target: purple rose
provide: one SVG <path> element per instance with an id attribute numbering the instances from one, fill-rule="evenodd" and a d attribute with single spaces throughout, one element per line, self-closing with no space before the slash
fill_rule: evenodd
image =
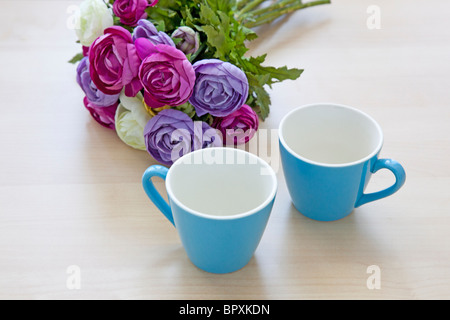
<path id="1" fill-rule="evenodd" d="M 219 130 L 215 129 L 210 126 L 205 122 L 199 121 L 194 121 L 194 128 L 193 147 L 192 151 L 212 147 L 223 147 L 223 142 L 222 135 Z"/>
<path id="2" fill-rule="evenodd" d="M 149 6 L 148 0 L 115 0 L 113 7 L 113 11 L 116 16 L 120 18 L 120 22 L 128 26 L 132 26 L 132 27 L 136 26 L 139 20 L 147 18 L 146 8 Z"/>
<path id="3" fill-rule="evenodd" d="M 192 94 L 193 89 L 195 82 L 195 73 L 191 64 L 187 59 L 183 52 L 173 47 L 166 45 L 153 45 L 150 40 L 142 38 L 136 39 L 136 49 L 141 59 L 143 60 L 139 70 L 139 77 L 145 90 L 144 100 L 147 105 L 151 108 L 159 108 L 167 105 L 172 106 L 178 106 L 187 102 Z"/>
<path id="4" fill-rule="evenodd" d="M 125 86 L 125 94 L 130 97 L 134 97 L 142 88 L 138 75 L 139 66 L 141 62 L 134 46 L 130 32 L 123 28 L 118 26 L 114 26 L 106 29 L 103 36 L 96 39 L 90 48 L 89 54 L 90 70 L 91 79 L 99 90 L 106 94 L 112 95 L 120 93 Z"/>
<path id="5" fill-rule="evenodd" d="M 196 81 L 193 94 L 189 101 L 195 108 L 198 115 L 201 116 L 208 113 L 217 117 L 224 117 L 238 110 L 246 101 L 248 96 L 249 88 L 247 77 L 243 71 L 230 63 L 215 59 L 207 59 L 196 62 L 193 66 L 196 74 Z"/>
<path id="6" fill-rule="evenodd" d="M 247 143 L 254 135 L 258 129 L 259 124 L 259 120 L 257 114 L 252 108 L 247 105 L 243 105 L 240 109 L 227 116 L 223 118 L 215 118 L 212 126 L 217 129 L 221 131 L 224 141 L 224 143 L 228 145 L 239 145 Z"/>
<path id="7" fill-rule="evenodd" d="M 110 95 L 104 93 L 99 90 L 92 81 L 90 74 L 89 67 L 89 59 L 86 57 L 82 59 L 77 68 L 77 81 L 80 86 L 86 95 L 87 99 L 93 104 L 100 107 L 107 107 L 115 104 L 119 99 L 120 94 Z"/>
<path id="8" fill-rule="evenodd" d="M 147 151 L 159 162 L 166 165 L 171 165 L 180 157 L 192 151 L 209 147 L 218 147 L 223 145 L 220 133 L 204 122 L 198 121 L 194 122 L 188 115 L 181 111 L 172 109 L 167 109 L 160 112 L 148 122 L 144 130 L 144 135 Z"/>
<path id="9" fill-rule="evenodd" d="M 97 106 L 93 104 L 86 98 L 84 98 L 84 104 L 86 108 L 90 113 L 91 115 L 98 123 L 107 128 L 115 130 L 115 115 L 119 104 L 118 101 L 113 105 L 107 107 L 103 107 Z"/>
<path id="10" fill-rule="evenodd" d="M 183 26 L 174 31 L 172 35 L 173 38 L 181 39 L 181 41 L 175 46 L 186 54 L 193 54 L 199 50 L 200 44 L 200 38 L 199 34 L 189 27 Z"/>
<path id="11" fill-rule="evenodd" d="M 155 45 L 162 44 L 169 45 L 175 48 L 175 45 L 173 41 L 167 34 L 163 32 L 159 32 L 153 24 L 153 23 L 147 20 L 143 19 L 137 23 L 137 27 L 134 29 L 133 36 L 134 41 L 139 38 L 144 38 L 148 39 Z"/>

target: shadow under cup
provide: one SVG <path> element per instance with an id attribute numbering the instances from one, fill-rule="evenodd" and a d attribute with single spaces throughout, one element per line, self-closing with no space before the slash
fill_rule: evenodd
<path id="1" fill-rule="evenodd" d="M 304 106 L 296 109 L 287 114 L 280 123 L 279 134 L 281 158 L 288 188 L 294 205 L 301 213 L 315 220 L 328 221 L 340 219 L 351 213 L 353 209 L 365 203 L 385 197 L 397 191 L 403 184 L 405 180 L 405 172 L 399 163 L 390 159 L 377 159 L 383 144 L 382 130 L 375 120 L 366 114 L 354 108 L 346 106 L 333 104 L 314 104 Z M 371 174 L 382 168 L 391 170 L 396 178 L 396 182 L 392 187 L 373 194 L 364 194 L 364 190 L 369 181 Z"/>
<path id="2" fill-rule="evenodd" d="M 212 273 L 229 273 L 242 268 L 250 261 L 262 237 L 272 209 L 277 189 L 276 175 L 270 166 L 259 158 L 245 151 L 229 148 L 210 148 L 192 152 L 184 156 L 174 163 L 170 169 L 160 166 L 152 166 L 144 173 L 143 184 L 148 196 L 176 228 L 189 259 L 199 268 Z M 158 194 L 151 181 L 151 176 L 157 176 L 165 178 L 170 207 Z"/>

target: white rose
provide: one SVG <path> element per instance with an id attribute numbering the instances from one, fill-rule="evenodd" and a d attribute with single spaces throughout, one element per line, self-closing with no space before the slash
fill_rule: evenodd
<path id="1" fill-rule="evenodd" d="M 86 0 L 81 3 L 79 10 L 75 14 L 75 28 L 76 34 L 82 45 L 88 47 L 99 37 L 103 34 L 105 29 L 114 25 L 112 11 L 108 7 L 103 0 Z"/>
<path id="2" fill-rule="evenodd" d="M 121 140 L 128 145 L 136 149 L 145 151 L 146 149 L 144 135 L 144 129 L 147 123 L 152 117 L 147 112 L 143 102 L 143 96 L 140 92 L 134 97 L 127 97 L 123 92 L 120 96 L 120 103 L 116 112 L 115 120 L 116 132 Z"/>

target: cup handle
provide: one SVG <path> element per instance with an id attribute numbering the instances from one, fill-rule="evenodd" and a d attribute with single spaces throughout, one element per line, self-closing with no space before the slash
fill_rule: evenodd
<path id="1" fill-rule="evenodd" d="M 160 194 L 155 187 L 151 179 L 153 177 L 159 177 L 166 181 L 166 177 L 169 170 L 165 167 L 160 165 L 153 165 L 147 169 L 143 175 L 142 181 L 143 187 L 147 195 L 150 199 L 156 206 L 175 227 L 172 211 L 169 205 Z"/>
<path id="2" fill-rule="evenodd" d="M 384 198 L 390 196 L 401 188 L 405 182 L 406 178 L 406 174 L 404 168 L 397 161 L 390 159 L 378 159 L 377 161 L 371 170 L 372 173 L 376 173 L 379 169 L 387 169 L 391 171 L 394 175 L 396 179 L 395 183 L 390 187 L 386 189 L 377 192 L 366 194 L 362 193 L 361 197 L 357 201 L 355 207 L 356 208 L 364 204 Z"/>

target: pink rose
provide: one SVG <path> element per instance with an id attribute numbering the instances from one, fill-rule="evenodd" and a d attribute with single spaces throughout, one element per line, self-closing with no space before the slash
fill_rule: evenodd
<path id="1" fill-rule="evenodd" d="M 89 50 L 90 48 L 86 46 L 82 46 L 83 54 L 84 57 L 87 57 L 89 53 Z"/>
<path id="2" fill-rule="evenodd" d="M 113 7 L 113 11 L 116 16 L 120 18 L 120 22 L 128 26 L 135 27 L 140 19 L 144 19 L 147 18 L 146 8 L 149 6 L 148 0 L 115 0 Z"/>
<path id="3" fill-rule="evenodd" d="M 239 145 L 247 143 L 254 135 L 258 129 L 259 124 L 259 120 L 257 115 L 253 109 L 247 105 L 243 105 L 240 109 L 225 117 L 221 118 L 215 118 L 212 127 L 213 127 L 221 131 L 223 138 L 224 143 L 228 145 L 234 144 L 235 145 Z"/>
<path id="4" fill-rule="evenodd" d="M 183 52 L 171 46 L 161 44 L 155 46 L 149 39 L 143 38 L 138 38 L 135 43 L 137 52 L 142 61 L 139 71 L 139 76 L 142 85 L 145 90 L 144 98 L 147 105 L 152 108 L 159 108 L 167 105 L 172 106 L 178 106 L 187 102 L 192 94 L 195 83 L 195 73 L 192 65 L 188 60 Z"/>
<path id="5" fill-rule="evenodd" d="M 136 95 L 142 88 L 138 75 L 139 68 L 141 61 L 136 51 L 136 48 L 132 41 L 132 37 L 129 31 L 119 26 L 115 26 L 106 29 L 103 36 L 96 39 L 90 48 L 89 54 L 90 68 L 90 74 L 93 82 L 101 92 L 112 95 L 120 93 L 125 86 L 125 95 L 132 97 Z"/>
<path id="6" fill-rule="evenodd" d="M 98 123 L 107 128 L 115 130 L 115 115 L 119 104 L 118 100 L 113 106 L 103 107 L 92 104 L 85 96 L 84 100 L 84 104 L 86 108 L 90 113 L 91 115 Z"/>

